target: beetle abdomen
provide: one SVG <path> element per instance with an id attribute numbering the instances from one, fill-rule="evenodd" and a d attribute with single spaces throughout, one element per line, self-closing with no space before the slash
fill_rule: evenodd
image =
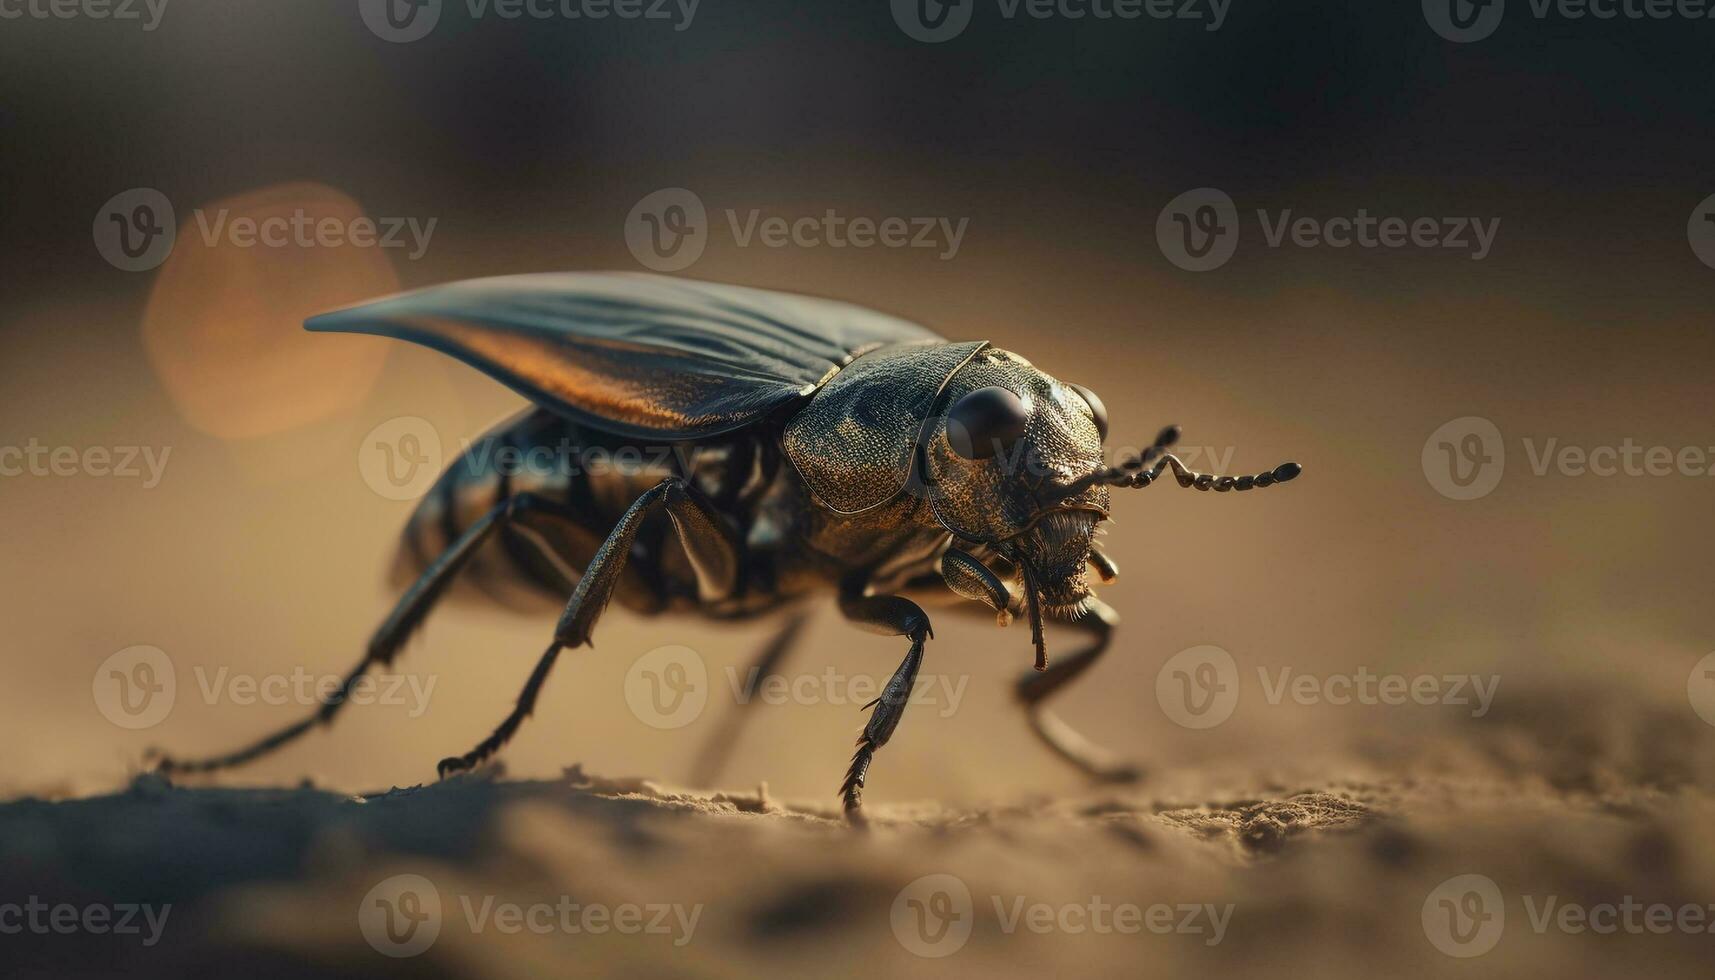
<path id="1" fill-rule="evenodd" d="M 758 437 L 747 435 L 693 443 L 656 443 L 592 429 L 543 410 L 533 410 L 505 422 L 462 449 L 418 506 L 407 523 L 393 572 L 395 587 L 405 588 L 459 537 L 502 502 L 527 492 L 547 503 L 544 509 L 523 509 L 475 553 L 450 597 L 494 601 L 524 612 L 562 609 L 599 546 L 634 500 L 668 476 L 680 476 L 693 484 L 726 513 L 736 537 L 745 541 L 760 525 L 755 514 L 768 485 L 783 474 L 777 453 L 764 450 Z M 667 519 L 647 520 L 637 537 L 614 598 L 635 612 L 654 613 L 673 605 L 695 605 L 697 582 Z M 716 615 L 742 614 L 761 596 L 734 597 L 733 608 L 703 610 Z M 767 560 L 753 560 L 748 567 L 758 582 L 773 583 Z M 762 541 L 753 558 L 776 550 Z"/>
<path id="2" fill-rule="evenodd" d="M 399 589 L 409 585 L 430 563 L 482 517 L 506 499 L 527 491 L 560 503 L 573 499 L 573 474 L 564 467 L 534 465 L 527 454 L 532 446 L 553 447 L 563 437 L 565 423 L 546 412 L 531 411 L 507 420 L 461 450 L 422 499 L 406 524 L 393 568 L 393 585 Z M 599 542 L 587 543 L 593 534 L 577 535 L 584 541 L 563 541 L 565 530 L 549 530 L 546 541 L 542 530 L 508 527 L 502 529 L 472 557 L 470 565 L 451 594 L 455 598 L 481 598 L 524 611 L 546 610 L 562 603 L 583 564 L 566 567 L 565 558 L 587 559 Z"/>

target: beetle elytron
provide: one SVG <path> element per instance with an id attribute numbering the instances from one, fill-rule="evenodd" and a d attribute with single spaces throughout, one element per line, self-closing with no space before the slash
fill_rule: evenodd
<path id="1" fill-rule="evenodd" d="M 1088 571 L 1109 582 L 1116 568 L 1093 542 L 1114 487 L 1148 487 L 1170 466 L 1181 487 L 1243 491 L 1290 480 L 1301 471 L 1296 463 L 1237 479 L 1193 473 L 1168 451 L 1179 431 L 1170 426 L 1143 455 L 1105 466 L 1106 412 L 1093 392 L 1046 376 L 1022 357 L 981 342 L 950 342 L 915 324 L 847 304 L 756 289 L 637 274 L 541 274 L 468 281 L 407 293 L 308 320 L 310 330 L 375 334 L 421 343 L 473 365 L 530 399 L 533 410 L 486 435 L 488 448 L 673 446 L 644 466 L 519 475 L 478 465 L 467 452 L 443 474 L 408 522 L 400 557 L 414 578 L 339 691 L 308 718 L 231 755 L 159 762 L 164 771 L 209 771 L 252 760 L 333 719 L 360 676 L 388 663 L 459 574 L 526 586 L 565 605 L 552 638 L 510 714 L 474 750 L 439 762 L 440 776 L 474 767 L 504 746 L 529 714 L 560 651 L 589 644 L 595 623 L 611 598 L 642 614 L 684 609 L 727 620 L 790 610 L 785 627 L 750 674 L 754 683 L 778 669 L 802 621 L 801 599 L 832 590 L 844 615 L 862 629 L 909 639 L 908 652 L 872 707 L 840 791 L 849 821 L 862 824 L 861 796 L 873 757 L 899 724 L 932 633 L 918 597 L 1029 620 L 1037 664 L 1016 686 L 1036 735 L 1066 760 L 1100 779 L 1135 777 L 1044 709 L 1044 699 L 1086 670 L 1106 649 L 1118 616 L 1091 593 Z M 1043 636 L 1044 615 L 1067 621 L 1094 638 L 1086 647 L 1048 667 Z"/>

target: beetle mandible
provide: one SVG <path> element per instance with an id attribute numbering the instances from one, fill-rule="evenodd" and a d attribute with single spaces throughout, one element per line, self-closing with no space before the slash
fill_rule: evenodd
<path id="1" fill-rule="evenodd" d="M 752 685 L 779 670 L 803 622 L 803 599 L 832 591 L 845 618 L 864 630 L 907 638 L 907 653 L 874 704 L 839 792 L 849 821 L 863 825 L 862 795 L 872 762 L 903 716 L 932 631 L 921 601 L 1028 620 L 1037 662 L 1015 687 L 1035 734 L 1067 762 L 1104 781 L 1135 779 L 1136 769 L 1116 762 L 1046 710 L 1044 700 L 1089 668 L 1107 648 L 1119 617 L 1093 593 L 1088 572 L 1111 582 L 1117 568 L 1094 542 L 1115 488 L 1149 487 L 1169 468 L 1182 488 L 1245 491 L 1291 480 L 1301 471 L 1296 462 L 1240 478 L 1193 473 L 1171 451 L 1178 427 L 1165 428 L 1148 450 L 1110 467 L 1103 459 L 1107 412 L 1092 391 L 1048 377 L 1020 356 L 982 342 L 951 342 L 916 324 L 842 302 L 640 273 L 511 275 L 425 288 L 309 319 L 308 330 L 383 335 L 427 345 L 478 368 L 531 400 L 533 409 L 492 431 L 444 472 L 407 522 L 398 562 L 405 591 L 337 692 L 307 718 L 233 753 L 195 760 L 159 759 L 164 772 L 204 772 L 246 763 L 332 721 L 367 670 L 388 664 L 457 577 L 564 607 L 552 637 L 510 714 L 476 748 L 438 763 L 440 776 L 472 768 L 502 749 L 527 717 L 561 651 L 586 645 L 610 598 L 644 615 L 683 610 L 725 620 L 783 613 L 786 623 L 749 674 Z M 520 472 L 481 463 L 495 452 L 559 445 L 618 452 L 665 446 L 672 452 L 634 452 L 641 465 Z M 1087 645 L 1049 666 L 1043 619 L 1058 618 L 1090 636 Z M 714 775 L 733 740 L 731 730 L 711 740 L 697 768 L 703 781 Z"/>

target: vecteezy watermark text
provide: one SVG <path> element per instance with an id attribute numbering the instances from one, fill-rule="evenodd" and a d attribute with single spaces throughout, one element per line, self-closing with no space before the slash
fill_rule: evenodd
<path id="1" fill-rule="evenodd" d="M 172 908 L 171 904 L 159 905 L 133 903 L 95 904 L 51 903 L 31 894 L 24 902 L 0 902 L 0 934 L 72 935 L 77 934 L 131 936 L 140 936 L 143 947 L 153 947 L 159 942 Z"/>
<path id="2" fill-rule="evenodd" d="M 1710 0 L 1528 0 L 1528 14 L 1538 22 L 1553 18 L 1575 21 L 1711 20 L 1715 18 L 1715 3 Z M 1506 8 L 1505 0 L 1422 0 L 1423 15 L 1430 27 L 1444 39 L 1458 43 L 1479 41 L 1492 35 L 1501 24 Z"/>
<path id="3" fill-rule="evenodd" d="M 1235 909 L 1234 904 L 1186 903 L 1155 903 L 1146 905 L 1094 895 L 1083 901 L 1045 902 L 1018 893 L 1010 896 L 996 894 L 988 897 L 995 923 L 1007 937 L 1022 932 L 1038 935 L 1176 935 L 1197 937 L 1205 946 L 1216 946 L 1224 940 Z M 896 896 L 890 908 L 890 921 L 896 940 L 908 951 L 925 958 L 942 958 L 958 952 L 968 940 L 980 908 L 966 883 L 955 875 L 929 874 L 910 882 Z"/>
<path id="4" fill-rule="evenodd" d="M 0 0 L 0 20 L 32 19 L 37 20 L 64 20 L 81 19 L 139 23 L 144 32 L 152 32 L 159 26 L 170 0 Z"/>
<path id="5" fill-rule="evenodd" d="M 1299 214 L 1293 209 L 1254 209 L 1267 248 L 1423 250 L 1462 252 L 1472 261 L 1481 261 L 1491 253 L 1502 219 L 1471 216 L 1406 216 L 1376 215 L 1362 206 L 1350 215 L 1318 216 Z M 1217 188 L 1205 187 L 1183 192 L 1168 203 L 1157 217 L 1156 232 L 1159 248 L 1172 264 L 1188 271 L 1209 271 L 1225 264 L 1235 254 L 1241 235 L 1241 215 L 1232 198 Z"/>
<path id="6" fill-rule="evenodd" d="M 504 901 L 492 894 L 475 896 L 460 893 L 456 899 L 466 929 L 473 934 L 594 935 L 613 934 L 663 939 L 680 948 L 691 942 L 705 906 L 674 903 L 594 903 L 574 901 L 569 895 L 550 901 L 524 903 Z M 433 945 L 445 925 L 442 898 L 436 885 L 423 875 L 401 874 L 384 879 L 367 892 L 358 909 L 359 931 L 376 951 L 395 959 L 418 955 Z"/>
<path id="7" fill-rule="evenodd" d="M 1627 894 L 1608 902 L 1567 901 L 1557 894 L 1537 895 L 1519 895 L 1529 929 L 1539 935 L 1550 933 L 1612 935 L 1715 934 L 1715 904 L 1649 901 Z M 1480 874 L 1462 874 L 1443 881 L 1427 895 L 1420 914 L 1425 935 L 1439 951 L 1456 958 L 1473 958 L 1493 950 L 1503 937 L 1508 919 L 1505 896 L 1495 880 Z"/>
<path id="8" fill-rule="evenodd" d="M 742 672 L 735 666 L 727 666 L 725 673 L 735 704 L 746 704 L 755 699 L 770 705 L 817 705 L 821 704 L 863 706 L 881 697 L 889 676 L 849 675 L 829 665 L 820 673 L 807 673 L 789 677 L 778 674 L 761 675 L 760 668 L 753 666 Z M 918 675 L 906 704 L 923 708 L 935 708 L 940 718 L 951 717 L 959 708 L 970 679 L 970 675 L 940 675 L 926 673 Z"/>
<path id="9" fill-rule="evenodd" d="M 287 672 L 259 675 L 233 671 L 227 666 L 210 669 L 199 664 L 191 670 L 205 705 L 219 704 L 317 707 L 336 702 L 405 708 L 412 719 L 426 712 L 438 679 L 436 675 L 396 674 L 384 677 L 365 675 L 352 681 L 348 689 L 343 675 L 313 672 L 300 666 Z M 133 730 L 154 727 L 166 719 L 174 707 L 179 689 L 177 668 L 171 657 L 158 647 L 137 644 L 112 654 L 98 667 L 92 679 L 92 695 L 99 712 L 116 726 Z"/>
<path id="10" fill-rule="evenodd" d="M 127 446 L 97 446 L 81 447 L 44 445 L 35 437 L 22 446 L 0 446 L 0 477 L 69 477 L 84 476 L 100 478 L 141 479 L 143 489 L 152 489 L 160 484 L 173 447 Z"/>
<path id="11" fill-rule="evenodd" d="M 693 723 L 705 712 L 712 692 L 706 660 L 694 649 L 681 645 L 667 645 L 650 650 L 637 658 L 625 676 L 623 694 L 635 717 L 655 729 L 679 729 Z M 884 694 L 890 675 L 849 674 L 830 666 L 818 673 L 763 675 L 756 666 L 744 671 L 732 666 L 725 668 L 725 685 L 735 704 L 743 705 L 755 700 L 768 704 L 868 706 Z M 906 703 L 936 710 L 942 718 L 958 712 L 970 680 L 969 675 L 919 674 Z"/>
<path id="12" fill-rule="evenodd" d="M 301 207 L 288 214 L 234 216 L 229 209 L 198 209 L 192 212 L 198 235 L 204 246 L 246 249 L 280 249 L 347 248 L 403 250 L 406 259 L 416 261 L 428 252 L 439 218 L 318 215 Z M 164 194 L 152 188 L 135 188 L 111 197 L 97 212 L 91 231 L 98 253 L 115 268 L 132 272 L 153 270 L 167 260 L 177 243 L 180 227 L 174 206 Z"/>
<path id="13" fill-rule="evenodd" d="M 1525 436 L 1519 441 L 1533 477 L 1549 476 L 1614 478 L 1715 477 L 1715 446 L 1650 444 L 1626 436 L 1619 443 L 1590 445 L 1565 442 L 1558 436 L 1540 438 Z M 1499 428 L 1486 418 L 1465 415 L 1442 424 L 1427 437 L 1421 451 L 1421 466 L 1427 480 L 1438 493 L 1453 500 L 1473 500 L 1489 495 L 1499 484 L 1506 467 L 1507 449 Z"/>
<path id="14" fill-rule="evenodd" d="M 472 21 L 494 18 L 509 21 L 601 22 L 612 20 L 671 22 L 675 33 L 690 28 L 701 0 L 464 0 L 465 10 Z M 360 17 L 372 33 L 389 43 L 408 43 L 427 37 L 440 22 L 445 0 L 359 0 Z"/>
<path id="15" fill-rule="evenodd" d="M 1467 708 L 1474 719 L 1486 716 L 1500 687 L 1500 675 L 1379 673 L 1361 665 L 1355 671 L 1324 674 L 1299 673 L 1289 666 L 1274 670 L 1260 665 L 1255 672 L 1265 703 L 1276 706 L 1288 702 L 1303 706 L 1428 706 L 1443 705 Z M 1206 729 L 1222 724 L 1232 715 L 1240 699 L 1242 676 L 1232 655 L 1218 646 L 1202 645 L 1182 651 L 1164 663 L 1156 679 L 1157 700 L 1166 715 L 1177 724 L 1191 729 Z"/>
<path id="16" fill-rule="evenodd" d="M 1004 20 L 1127 21 L 1149 20 L 1200 23 L 1205 32 L 1217 31 L 1225 24 L 1232 0 L 995 0 L 996 13 Z M 938 43 L 954 39 L 968 27 L 979 0 L 890 0 L 895 23 L 908 36 L 923 43 Z"/>
<path id="17" fill-rule="evenodd" d="M 943 262 L 958 256 L 970 219 L 934 216 L 850 215 L 828 207 L 818 214 L 769 214 L 758 208 L 724 210 L 724 222 L 712 223 L 700 196 L 685 188 L 664 188 L 642 198 L 628 214 L 624 230 L 627 246 L 639 263 L 656 272 L 682 271 L 700 258 L 714 229 L 724 227 L 736 247 L 831 249 L 916 249 L 930 251 Z"/>

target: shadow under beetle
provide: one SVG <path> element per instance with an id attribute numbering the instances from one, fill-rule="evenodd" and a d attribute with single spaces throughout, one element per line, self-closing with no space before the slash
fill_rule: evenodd
<path id="1" fill-rule="evenodd" d="M 1193 473 L 1169 451 L 1179 431 L 1169 426 L 1143 454 L 1108 467 L 1101 454 L 1109 420 L 1094 393 L 1045 375 L 1020 356 L 979 341 L 953 343 L 913 323 L 844 303 L 735 286 L 640 274 L 536 274 L 462 282 L 406 293 L 309 319 L 307 329 L 398 337 L 453 355 L 528 397 L 534 409 L 489 433 L 440 477 L 407 523 L 398 563 L 408 587 L 340 688 L 312 716 L 234 753 L 198 760 L 160 759 L 165 772 L 204 772 L 248 762 L 333 719 L 369 668 L 388 664 L 457 577 L 470 578 L 493 594 L 565 603 L 553 635 L 510 714 L 476 748 L 438 763 L 441 776 L 475 767 L 503 747 L 528 715 L 561 651 L 590 644 L 595 624 L 611 598 L 644 615 L 685 610 L 724 620 L 782 613 L 784 625 L 748 674 L 752 687 L 780 669 L 804 623 L 803 598 L 832 590 L 845 617 L 863 630 L 908 638 L 909 650 L 873 706 L 840 790 L 848 820 L 862 825 L 862 794 L 874 756 L 899 725 L 932 632 L 922 601 L 1029 621 L 1037 662 L 1015 688 L 1034 731 L 1055 753 L 1096 778 L 1123 782 L 1137 777 L 1046 710 L 1044 700 L 1090 667 L 1106 649 L 1119 617 L 1093 594 L 1088 573 L 1111 582 L 1117 569 L 1093 540 L 1109 511 L 1111 488 L 1150 486 L 1169 466 L 1181 487 L 1241 492 L 1294 479 L 1297 463 L 1239 478 Z M 554 445 L 602 453 L 612 466 L 519 467 L 494 464 Z M 1060 618 L 1091 637 L 1086 646 L 1049 666 L 1043 636 L 1044 617 Z M 735 712 L 698 761 L 699 782 L 713 778 L 743 716 Z"/>

